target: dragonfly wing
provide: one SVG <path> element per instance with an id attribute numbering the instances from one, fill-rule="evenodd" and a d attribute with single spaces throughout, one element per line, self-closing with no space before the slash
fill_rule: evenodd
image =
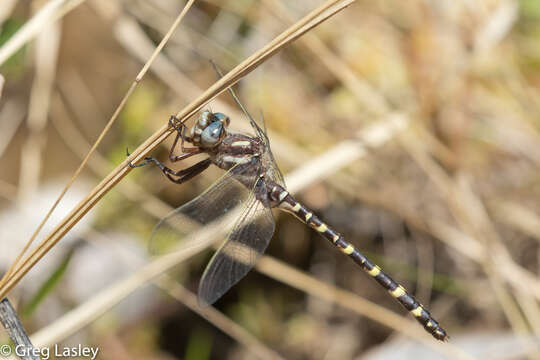
<path id="1" fill-rule="evenodd" d="M 267 133 L 266 123 L 261 111 L 260 121 L 262 125 L 261 128 L 247 110 L 238 97 L 231 86 L 228 90 L 235 101 L 249 120 L 251 125 L 255 132 L 257 137 L 261 139 L 265 145 L 266 150 L 263 157 L 267 170 L 266 172 L 272 179 L 286 189 L 284 178 L 275 161 L 275 159 L 271 150 L 270 144 Z M 215 63 L 211 62 L 220 77 L 222 77 L 222 73 Z"/>
<path id="2" fill-rule="evenodd" d="M 273 154 L 271 148 L 269 139 L 267 135 L 266 126 L 263 115 L 261 114 L 262 129 L 257 123 L 248 113 L 250 119 L 250 123 L 256 134 L 263 142 L 265 146 L 265 152 L 263 155 L 263 157 L 266 169 L 266 173 L 276 182 L 283 187 L 286 188 L 286 187 L 283 175 L 277 165 Z"/>
<path id="3" fill-rule="evenodd" d="M 265 159 L 267 169 L 266 172 L 272 180 L 279 184 L 280 185 L 284 188 L 286 188 L 285 181 L 282 173 L 279 168 L 278 168 L 273 155 L 269 146 L 268 146 L 265 154 L 263 155 Z"/>
<path id="4" fill-rule="evenodd" d="M 207 305 L 212 304 L 248 273 L 268 246 L 275 228 L 275 224 L 269 203 L 266 196 L 265 182 L 261 179 L 255 186 L 249 200 L 246 202 L 246 206 L 226 241 L 214 255 L 206 268 L 199 286 L 198 296 L 200 305 Z"/>
<path id="5" fill-rule="evenodd" d="M 170 251 L 173 246 L 180 240 L 188 234 L 222 216 L 228 211 L 236 207 L 249 197 L 249 190 L 234 178 L 240 176 L 250 170 L 250 163 L 235 166 L 225 174 L 203 193 L 189 202 L 171 212 L 165 217 L 154 227 L 149 244 L 149 249 L 152 254 L 159 254 Z M 253 185 L 258 178 L 254 176 Z"/>

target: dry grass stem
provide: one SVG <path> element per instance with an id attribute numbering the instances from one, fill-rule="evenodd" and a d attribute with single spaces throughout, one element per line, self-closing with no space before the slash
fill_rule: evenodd
<path id="1" fill-rule="evenodd" d="M 8 278 L 9 279 L 20 260 L 29 248 L 68 190 L 84 168 L 90 157 L 109 131 L 123 109 L 128 99 L 144 76 L 157 55 L 161 50 L 180 23 L 193 3 L 193 1 L 189 1 L 180 13 L 168 32 L 162 40 L 149 60 L 143 67 L 130 87 L 96 141 L 95 142 L 54 203 L 31 237 L 1 280 L 0 288 Z M 40 99 L 46 97 L 47 101 L 47 105 L 43 110 L 43 101 L 36 101 L 40 106 L 31 107 L 31 110 L 35 108 L 35 112 L 43 116 L 29 116 L 29 119 L 36 119 L 31 121 L 31 125 L 35 128 L 35 132 L 41 131 L 44 127 L 44 121 L 46 118 L 41 111 L 46 111 L 48 108 L 48 103 L 50 95 L 50 86 L 53 76 L 51 76 L 51 66 L 57 61 L 43 61 L 47 67 L 45 69 L 49 86 L 42 85 L 36 86 L 38 93 L 37 97 Z M 27 161 L 34 168 L 40 168 L 32 161 Z M 49 89 L 45 94 L 41 94 L 41 88 Z M 32 159 L 39 159 L 34 152 Z M 34 149 L 34 144 L 30 144 L 29 148 Z M 40 245 L 34 250 L 39 251 Z M 38 141 L 31 137 L 31 140 Z"/>
<path id="2" fill-rule="evenodd" d="M 42 155 L 46 140 L 45 130 L 49 114 L 51 94 L 53 90 L 61 35 L 60 25 L 51 22 L 49 26 L 45 26 L 36 41 L 35 61 L 36 73 L 31 90 L 27 124 L 30 133 L 22 149 L 18 191 L 19 201 L 33 197 L 38 189 L 42 165 Z M 9 276 L 18 262 L 25 252 L 31 245 L 35 237 L 34 235 L 28 242 L 4 275 L 0 283 Z M 36 236 L 41 227 L 37 227 Z"/>
<path id="3" fill-rule="evenodd" d="M 165 125 L 135 150 L 133 155 L 122 163 L 93 190 L 45 239 L 22 263 L 0 287 L 0 297 L 5 296 L 10 289 L 78 222 L 110 189 L 128 173 L 130 169 L 128 165 L 130 161 L 137 161 L 151 151 L 169 135 L 171 130 Z M 206 103 L 235 83 L 278 50 L 301 35 L 345 8 L 354 1 L 329 1 L 313 11 L 275 39 L 262 49 L 244 61 L 218 81 L 197 99 L 177 114 L 178 118 L 183 121 L 190 117 Z"/>

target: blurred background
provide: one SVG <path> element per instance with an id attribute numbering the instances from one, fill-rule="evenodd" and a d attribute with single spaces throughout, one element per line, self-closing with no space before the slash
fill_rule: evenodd
<path id="1" fill-rule="evenodd" d="M 100 359 L 244 359 L 280 357 L 294 359 L 460 359 L 450 348 L 460 347 L 477 359 L 539 359 L 540 280 L 537 276 L 540 258 L 540 2 L 536 0 L 430 1 L 359 1 L 303 36 L 258 67 L 235 87 L 240 97 L 254 116 L 264 115 L 275 157 L 285 176 L 339 148 L 354 152 L 347 164 L 334 170 L 332 156 L 316 165 L 326 174 L 308 181 L 295 195 L 420 299 L 451 335 L 451 347 L 434 347 L 403 335 L 422 328 L 383 290 L 317 234 L 287 214 L 275 212 L 277 228 L 266 254 L 278 260 L 250 273 L 217 303 L 209 321 L 195 311 L 193 295 L 212 251 L 190 257 L 157 283 L 139 286 L 119 303 L 90 321 L 60 334 L 48 328 L 49 341 L 62 344 L 87 344 L 100 348 Z M 148 0 L 26 1 L 2 0 L 0 7 L 0 46 L 10 40 L 30 19 L 52 3 L 74 5 L 59 21 L 43 21 L 38 36 L 0 64 L 0 73 L 5 81 L 0 101 L 0 265 L 4 271 L 15 258 L 92 145 L 142 67 L 185 4 L 177 0 Z M 125 157 L 126 148 L 134 149 L 218 78 L 208 62 L 210 58 L 227 71 L 323 2 L 319 1 L 209 1 L 197 1 L 129 101 L 118 119 L 37 240 L 41 239 Z M 9 294 L 30 334 L 59 322 L 66 313 L 101 295 L 152 260 L 147 250 L 148 237 L 160 217 L 204 191 L 223 173 L 214 167 L 181 186 L 170 183 L 158 170 L 149 167 L 130 172 Z M 209 109 L 230 113 L 234 129 L 248 129 L 245 120 L 227 94 L 208 104 Z M 385 309 L 407 318 L 411 326 L 396 331 L 389 326 Z M 164 161 L 172 139 L 168 139 L 153 155 Z M 193 164 L 198 158 L 171 165 L 178 169 Z M 381 305 L 374 312 L 362 299 Z M 307 277 L 296 281 L 297 270 Z"/>

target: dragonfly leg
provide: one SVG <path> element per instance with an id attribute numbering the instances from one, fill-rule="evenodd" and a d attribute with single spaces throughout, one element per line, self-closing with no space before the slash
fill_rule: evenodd
<path id="1" fill-rule="evenodd" d="M 188 148 L 184 146 L 185 141 L 192 142 L 191 138 L 186 135 L 186 131 L 187 127 L 182 123 L 180 121 L 175 115 L 171 115 L 169 121 L 169 125 L 176 130 L 177 134 L 170 150 L 169 159 L 174 162 L 182 160 L 186 158 L 195 154 L 201 153 L 201 151 L 198 147 L 194 147 Z M 181 138 L 181 148 L 182 154 L 177 156 L 173 155 L 175 149 L 180 138 Z"/>
<path id="2" fill-rule="evenodd" d="M 203 171 L 208 168 L 211 163 L 210 159 L 203 160 L 188 168 L 176 171 L 166 166 L 155 158 L 151 157 L 147 157 L 143 163 L 136 165 L 136 167 L 145 165 L 149 163 L 153 163 L 158 166 L 165 176 L 171 181 L 177 184 L 180 184 L 190 179 L 199 174 Z"/>
<path id="3" fill-rule="evenodd" d="M 172 162 L 176 162 L 190 157 L 194 155 L 202 153 L 201 149 L 197 147 L 187 148 L 184 147 L 185 130 L 185 126 L 181 132 L 177 132 L 175 139 L 171 148 L 169 152 L 169 158 Z M 174 155 L 174 151 L 177 145 L 179 138 L 182 138 L 181 147 L 182 153 L 179 155 Z"/>
<path id="4" fill-rule="evenodd" d="M 202 153 L 201 149 L 197 147 L 187 148 L 184 147 L 184 140 L 192 141 L 191 139 L 185 135 L 186 126 L 178 120 L 177 116 L 171 115 L 169 121 L 169 125 L 176 130 L 177 134 L 169 152 L 169 159 L 173 162 L 175 162 L 186 159 L 194 155 Z M 136 165 L 130 162 L 129 165 L 132 168 L 141 167 L 146 165 L 151 162 L 157 163 L 156 161 L 163 166 L 161 163 L 154 158 L 150 157 L 146 157 L 144 161 Z M 178 155 L 174 155 L 174 151 L 177 145 L 179 138 L 182 138 L 181 147 L 182 153 Z M 130 154 L 127 148 L 126 151 L 126 155 L 129 156 Z"/>
<path id="5" fill-rule="evenodd" d="M 176 130 L 178 132 L 182 131 L 181 130 L 181 128 L 185 128 L 185 126 L 175 115 L 171 115 L 169 119 L 169 126 Z"/>
<path id="6" fill-rule="evenodd" d="M 146 159 L 142 162 L 138 164 L 134 164 L 130 161 L 128 164 L 130 168 L 135 168 L 142 167 L 148 164 L 149 163 L 148 159 L 150 158 L 144 158 Z M 130 153 L 127 147 L 126 150 L 126 156 L 129 157 L 130 155 Z"/>

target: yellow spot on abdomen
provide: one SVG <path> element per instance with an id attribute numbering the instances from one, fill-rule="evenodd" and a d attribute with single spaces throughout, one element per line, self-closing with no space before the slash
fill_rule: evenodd
<path id="1" fill-rule="evenodd" d="M 420 317 L 422 314 L 422 310 L 423 310 L 422 306 L 419 306 L 415 308 L 416 309 L 411 310 L 411 313 L 416 317 Z"/>
<path id="2" fill-rule="evenodd" d="M 335 244 L 339 239 L 339 235 L 334 235 L 333 239 L 332 239 Z"/>
<path id="3" fill-rule="evenodd" d="M 322 223 L 322 224 L 315 228 L 318 232 L 324 233 L 327 229 L 327 228 L 326 224 Z"/>
<path id="4" fill-rule="evenodd" d="M 400 284 L 397 288 L 391 291 L 390 292 L 393 297 L 397 298 L 406 294 L 405 290 Z"/>
<path id="5" fill-rule="evenodd" d="M 349 244 L 346 248 L 342 249 L 343 252 L 348 255 L 352 254 L 354 252 L 354 248 L 353 246 Z"/>
<path id="6" fill-rule="evenodd" d="M 298 212 L 301 208 L 301 207 L 300 203 L 297 202 L 292 209 L 294 212 Z"/>
<path id="7" fill-rule="evenodd" d="M 376 264 L 374 267 L 374 268 L 368 271 L 368 274 L 374 277 L 380 274 L 381 270 Z"/>
<path id="8" fill-rule="evenodd" d="M 310 220 L 309 219 L 312 217 L 312 213 L 307 213 L 305 216 L 305 220 L 306 222 Z"/>

